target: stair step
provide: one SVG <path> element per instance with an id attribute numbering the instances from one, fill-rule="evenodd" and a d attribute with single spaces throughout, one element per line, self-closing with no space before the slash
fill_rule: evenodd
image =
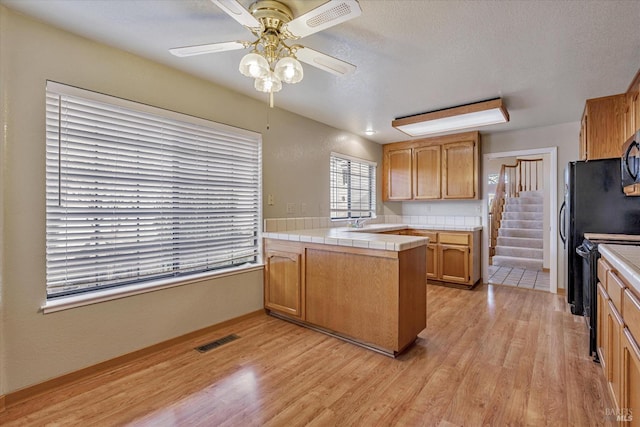
<path id="1" fill-rule="evenodd" d="M 509 237 L 536 238 L 540 239 L 543 238 L 543 229 L 537 229 L 507 228 L 500 228 L 498 234 L 501 237 Z"/>
<path id="2" fill-rule="evenodd" d="M 506 246 L 519 247 L 534 248 L 543 249 L 543 239 L 541 238 L 510 237 L 497 237 L 497 246 Z"/>
<path id="3" fill-rule="evenodd" d="M 534 229 L 542 229 L 543 225 L 543 220 L 515 220 L 503 219 L 501 222 L 501 228 L 511 228 Z"/>
<path id="4" fill-rule="evenodd" d="M 544 208 L 543 204 L 509 204 L 504 206 L 504 212 L 543 212 Z"/>
<path id="5" fill-rule="evenodd" d="M 531 270 L 543 270 L 543 261 L 538 259 L 532 259 L 495 255 L 492 259 L 492 265 L 497 266 L 501 266 L 515 268 L 521 268 Z"/>
<path id="6" fill-rule="evenodd" d="M 504 212 L 502 218 L 504 220 L 534 220 L 543 221 L 543 212 L 524 212 Z"/>
<path id="7" fill-rule="evenodd" d="M 543 191 L 539 190 L 535 190 L 537 191 L 523 191 L 519 192 L 519 196 L 522 197 L 529 197 L 542 198 L 545 196 L 544 195 Z"/>
<path id="8" fill-rule="evenodd" d="M 543 249 L 521 247 L 501 246 L 497 246 L 495 249 L 495 254 L 498 255 L 513 257 L 533 259 L 543 260 Z"/>
<path id="9" fill-rule="evenodd" d="M 510 197 L 505 199 L 505 203 L 508 204 L 543 204 L 543 200 L 542 198 L 532 197 Z"/>

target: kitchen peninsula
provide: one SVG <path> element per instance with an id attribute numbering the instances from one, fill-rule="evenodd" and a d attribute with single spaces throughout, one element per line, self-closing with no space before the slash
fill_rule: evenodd
<path id="1" fill-rule="evenodd" d="M 426 249 L 429 239 L 424 237 L 383 234 L 376 233 L 390 228 L 372 225 L 365 229 L 333 228 L 290 231 L 285 233 L 264 233 L 265 283 L 264 293 L 265 307 L 272 314 L 340 337 L 389 355 L 395 356 L 411 344 L 426 325 Z"/>

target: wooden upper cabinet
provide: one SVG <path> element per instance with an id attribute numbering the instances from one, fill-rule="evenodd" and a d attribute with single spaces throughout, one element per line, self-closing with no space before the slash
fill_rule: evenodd
<path id="1" fill-rule="evenodd" d="M 631 84 L 626 94 L 625 126 L 625 141 L 636 133 L 640 128 L 640 69 Z"/>
<path id="2" fill-rule="evenodd" d="M 478 199 L 478 167 L 479 133 L 474 131 L 464 133 L 388 144 L 383 147 L 383 200 L 388 201 L 458 199 Z"/>
<path id="3" fill-rule="evenodd" d="M 386 151 L 383 161 L 383 168 L 385 183 L 383 190 L 383 198 L 386 200 L 411 200 L 413 195 L 412 186 L 412 148 L 400 148 Z"/>
<path id="4" fill-rule="evenodd" d="M 415 190 L 414 199 L 418 200 L 441 199 L 441 147 L 438 145 L 428 146 L 415 148 L 413 153 L 414 171 L 413 181 Z"/>
<path id="5" fill-rule="evenodd" d="M 625 117 L 628 116 L 627 109 L 627 94 L 622 94 L 587 100 L 583 114 L 580 147 L 580 159 L 585 160 L 612 158 L 617 158 L 621 156 L 622 145 L 626 140 L 626 128 Z"/>
<path id="6" fill-rule="evenodd" d="M 472 199 L 476 197 L 477 183 L 477 179 L 478 175 L 477 170 L 477 150 L 475 150 L 475 141 L 465 141 L 445 144 L 442 147 L 443 160 L 442 175 L 442 197 L 446 199 Z"/>

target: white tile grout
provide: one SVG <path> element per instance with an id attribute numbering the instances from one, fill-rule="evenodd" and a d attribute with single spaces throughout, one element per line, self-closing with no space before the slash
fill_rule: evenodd
<path id="1" fill-rule="evenodd" d="M 496 266 L 489 266 L 489 276 L 488 283 L 519 287 L 529 289 L 535 289 L 549 291 L 550 287 L 550 278 L 548 272 Z"/>

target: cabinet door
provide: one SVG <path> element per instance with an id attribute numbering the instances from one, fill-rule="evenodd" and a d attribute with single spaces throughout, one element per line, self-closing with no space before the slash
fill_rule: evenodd
<path id="1" fill-rule="evenodd" d="M 442 197 L 445 199 L 472 199 L 477 197 L 477 152 L 474 140 L 444 144 L 442 146 Z"/>
<path id="2" fill-rule="evenodd" d="M 470 279 L 469 272 L 469 264 L 470 248 L 466 246 L 449 245 L 441 244 L 439 247 L 439 252 L 438 256 L 439 260 L 439 273 L 442 280 L 454 282 L 468 283 Z"/>
<path id="3" fill-rule="evenodd" d="M 384 175 L 386 182 L 384 186 L 385 195 L 384 200 L 410 200 L 412 197 L 412 148 L 405 148 L 403 149 L 390 150 L 386 152 L 386 158 L 384 164 L 385 168 Z"/>
<path id="4" fill-rule="evenodd" d="M 638 130 L 640 130 L 640 81 L 636 87 L 636 89 L 635 94 L 633 98 L 633 115 L 634 119 L 633 120 L 634 132 Z"/>
<path id="5" fill-rule="evenodd" d="M 625 122 L 625 141 L 633 135 L 640 125 L 640 123 L 637 118 L 639 114 L 637 110 L 638 106 L 638 102 L 639 94 L 637 87 L 627 93 L 626 101 Z"/>
<path id="6" fill-rule="evenodd" d="M 579 135 L 580 140 L 579 151 L 579 160 L 586 160 L 587 158 L 587 116 L 586 111 L 582 118 L 581 122 L 580 137 Z"/>
<path id="7" fill-rule="evenodd" d="M 625 114 L 626 94 L 619 94 L 619 95 L 587 100 L 586 145 L 586 159 L 589 160 L 611 158 L 619 158 L 621 154 L 621 147 L 625 140 Z"/>
<path id="8" fill-rule="evenodd" d="M 624 325 L 622 318 L 613 304 L 612 301 L 608 301 L 607 322 L 607 344 L 608 362 L 606 372 L 610 390 L 614 398 L 614 403 L 617 408 L 621 408 L 621 396 L 622 386 L 621 382 L 622 378 L 621 367 L 622 333 Z"/>
<path id="9" fill-rule="evenodd" d="M 293 252 L 275 251 L 266 252 L 265 273 L 265 308 L 297 317 L 301 317 L 301 281 L 302 277 L 301 270 L 301 254 Z"/>
<path id="10" fill-rule="evenodd" d="M 426 274 L 427 278 L 438 279 L 438 252 L 436 243 L 427 245 L 426 258 Z"/>
<path id="11" fill-rule="evenodd" d="M 601 366 L 606 374 L 608 358 L 607 349 L 607 322 L 606 324 L 608 306 L 607 304 L 608 296 L 603 285 L 599 281 L 597 291 L 597 325 L 596 338 L 597 342 L 596 346 Z"/>
<path id="12" fill-rule="evenodd" d="M 638 344 L 629 330 L 625 328 L 623 333 L 622 354 L 622 400 L 620 408 L 620 421 L 627 421 L 622 425 L 635 426 L 640 426 L 640 350 Z"/>
<path id="13" fill-rule="evenodd" d="M 414 199 L 420 200 L 437 199 L 441 199 L 441 149 L 439 145 L 420 147 L 414 149 L 413 158 L 414 184 Z"/>

